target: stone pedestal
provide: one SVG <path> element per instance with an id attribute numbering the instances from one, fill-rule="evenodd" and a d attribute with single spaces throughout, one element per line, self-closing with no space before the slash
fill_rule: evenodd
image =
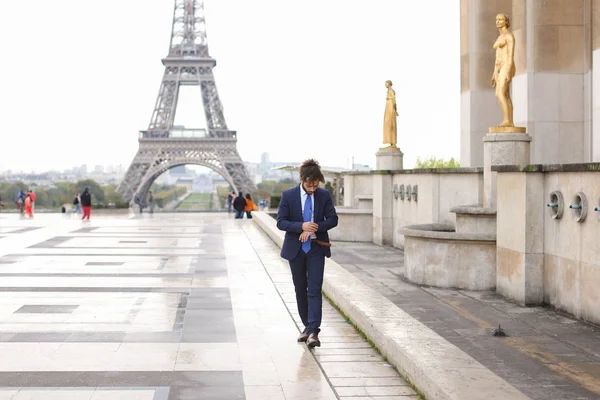
<path id="1" fill-rule="evenodd" d="M 497 205 L 496 203 L 497 191 L 497 173 L 491 170 L 492 166 L 505 165 L 526 165 L 530 163 L 530 146 L 532 139 L 527 133 L 487 133 L 483 140 L 484 144 L 484 207 L 495 209 Z"/>
<path id="2" fill-rule="evenodd" d="M 373 199 L 373 243 L 380 245 L 393 245 L 393 212 L 392 175 L 388 173 L 373 174 L 373 188 L 374 192 Z"/>
<path id="3" fill-rule="evenodd" d="M 389 147 L 380 149 L 376 154 L 376 170 L 403 170 L 403 154 L 400 149 L 395 146 L 392 147 Z"/>

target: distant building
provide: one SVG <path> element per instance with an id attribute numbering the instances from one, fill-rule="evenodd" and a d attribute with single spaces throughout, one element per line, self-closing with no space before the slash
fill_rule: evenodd
<path id="1" fill-rule="evenodd" d="M 269 154 L 265 152 L 261 154 L 261 164 L 268 164 L 270 163 L 270 159 Z"/>
<path id="2" fill-rule="evenodd" d="M 213 182 L 212 177 L 208 174 L 200 174 L 195 177 L 192 190 L 195 192 L 204 193 L 213 193 Z"/>
<path id="3" fill-rule="evenodd" d="M 247 169 L 249 173 L 253 178 L 255 184 L 268 180 L 277 181 L 281 181 L 286 179 L 299 180 L 299 175 L 297 169 L 293 168 L 284 168 L 288 166 L 295 166 L 301 164 L 298 162 L 272 162 L 268 153 L 261 153 L 261 163 L 245 163 Z M 352 170 L 359 171 L 369 171 L 372 169 L 367 165 L 354 163 Z M 330 167 L 326 167 L 328 170 L 341 172 L 347 170 L 349 168 Z"/>
<path id="4" fill-rule="evenodd" d="M 187 189 L 188 191 L 192 191 L 193 189 L 194 183 L 194 179 L 192 178 L 179 178 L 175 183 L 175 185 L 179 187 L 183 187 Z"/>
<path id="5" fill-rule="evenodd" d="M 368 165 L 358 164 L 354 163 L 352 169 L 354 171 L 370 171 L 373 169 Z"/>
<path id="6" fill-rule="evenodd" d="M 284 170 L 275 170 L 274 168 L 286 165 L 295 164 L 297 163 L 283 162 L 272 162 L 268 153 L 261 153 L 261 159 L 260 163 L 255 163 L 247 162 L 245 165 L 249 173 L 253 178 L 255 184 L 270 180 L 273 181 L 280 181 L 286 179 L 297 179 L 297 172 Z"/>

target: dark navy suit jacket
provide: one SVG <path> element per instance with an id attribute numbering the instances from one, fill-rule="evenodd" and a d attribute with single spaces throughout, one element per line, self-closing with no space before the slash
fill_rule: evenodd
<path id="1" fill-rule="evenodd" d="M 301 190 L 300 185 L 283 192 L 278 211 L 277 224 L 277 228 L 286 232 L 284 242 L 281 251 L 281 257 L 288 260 L 292 260 L 297 256 L 302 244 L 299 239 L 302 232 L 303 216 L 301 201 Z M 316 233 L 317 239 L 324 242 L 329 242 L 329 237 L 327 231 L 337 226 L 338 222 L 338 218 L 330 193 L 325 189 L 318 187 L 314 194 L 314 203 L 313 216 L 314 222 L 318 224 L 318 229 Z M 326 257 L 331 257 L 330 247 L 322 246 Z"/>

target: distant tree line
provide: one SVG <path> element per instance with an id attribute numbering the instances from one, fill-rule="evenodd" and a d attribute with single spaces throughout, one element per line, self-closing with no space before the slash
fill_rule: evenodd
<path id="1" fill-rule="evenodd" d="M 73 182 L 60 182 L 56 183 L 51 187 L 44 187 L 33 184 L 28 185 L 22 182 L 0 182 L 0 198 L 6 209 L 16 209 L 17 192 L 33 190 L 36 195 L 36 209 L 59 209 L 65 204 L 72 204 L 77 193 L 82 193 L 85 187 L 89 187 L 92 198 L 92 206 L 95 208 L 128 208 L 128 203 L 124 202 L 120 194 L 116 192 L 117 185 L 112 184 L 110 185 L 100 186 L 96 181 L 89 179 Z M 153 185 L 152 190 L 154 194 L 155 202 L 158 207 L 163 207 L 163 202 L 171 201 L 186 192 L 185 188 L 168 185 Z"/>
<path id="2" fill-rule="evenodd" d="M 415 168 L 420 169 L 445 168 L 460 168 L 460 162 L 451 157 L 449 160 L 445 160 L 442 158 L 438 158 L 434 156 L 430 156 L 430 157 L 423 159 L 421 157 L 417 157 Z"/>

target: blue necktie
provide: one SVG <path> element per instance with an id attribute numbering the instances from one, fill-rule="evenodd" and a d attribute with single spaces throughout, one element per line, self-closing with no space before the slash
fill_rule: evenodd
<path id="1" fill-rule="evenodd" d="M 307 195 L 307 197 L 304 206 L 303 218 L 304 222 L 311 222 L 312 212 L 312 205 L 311 196 Z M 302 243 L 302 250 L 307 254 L 310 250 L 311 246 L 311 242 L 310 238 L 306 242 Z"/>

